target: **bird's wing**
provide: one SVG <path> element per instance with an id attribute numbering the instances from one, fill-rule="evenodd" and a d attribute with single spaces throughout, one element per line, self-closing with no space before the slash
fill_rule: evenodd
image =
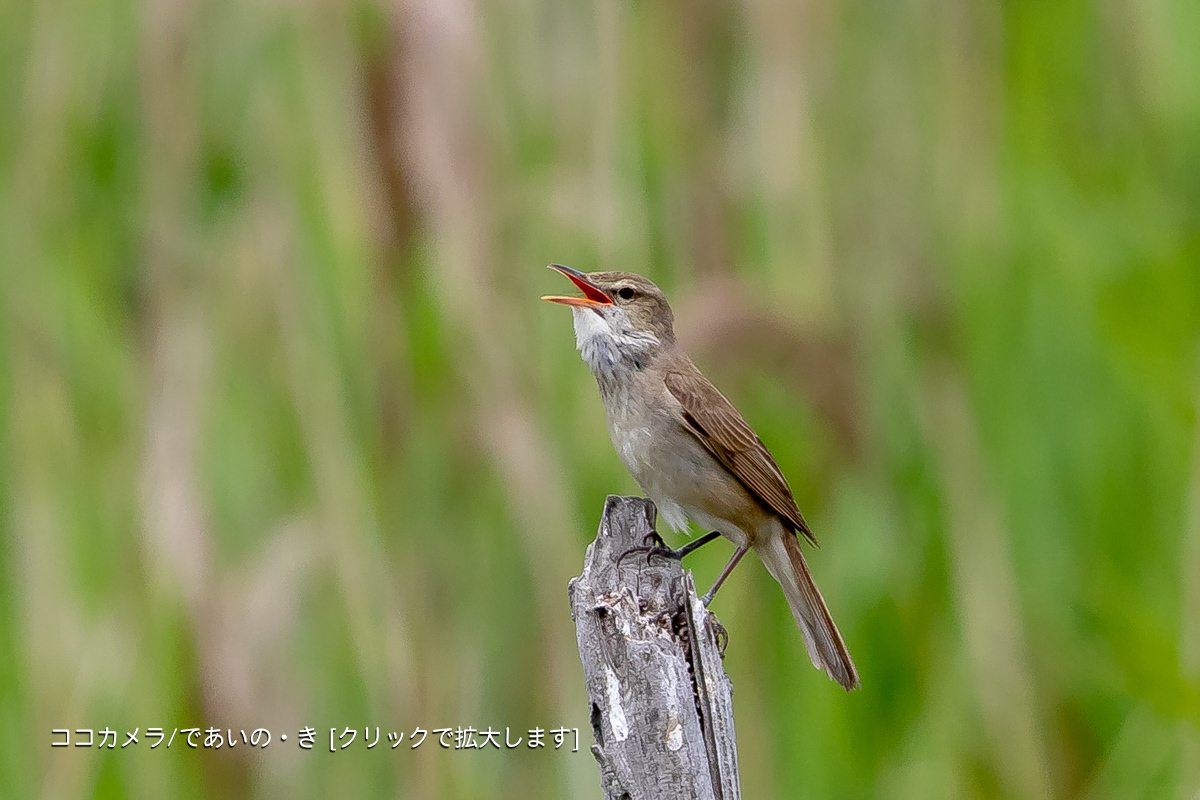
<path id="1" fill-rule="evenodd" d="M 815 539 L 797 506 L 786 479 L 763 443 L 729 400 L 697 371 L 691 372 L 671 371 L 665 375 L 665 386 L 681 405 L 685 425 L 717 459 L 770 508 L 782 517 L 786 524 L 816 544 Z"/>

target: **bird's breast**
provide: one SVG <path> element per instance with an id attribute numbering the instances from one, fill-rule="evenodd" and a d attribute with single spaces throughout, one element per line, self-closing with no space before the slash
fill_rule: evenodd
<path id="1" fill-rule="evenodd" d="M 617 401 L 608 406 L 608 418 L 610 437 L 619 458 L 634 478 L 641 484 L 642 480 L 641 476 L 650 469 L 654 439 L 653 421 L 647 414 L 624 401 L 624 398 L 613 398 Z"/>
<path id="2" fill-rule="evenodd" d="M 689 518 L 706 527 L 719 530 L 737 540 L 734 529 L 753 528 L 762 513 L 762 507 L 728 471 L 667 410 L 633 403 L 615 403 L 608 406 L 608 419 L 611 438 L 619 458 L 642 489 L 656 504 L 663 519 L 675 530 L 686 530 Z"/>

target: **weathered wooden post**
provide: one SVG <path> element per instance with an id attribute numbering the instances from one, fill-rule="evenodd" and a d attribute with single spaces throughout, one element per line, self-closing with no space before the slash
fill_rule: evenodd
<path id="1" fill-rule="evenodd" d="M 592 750 L 598 762 L 606 800 L 738 800 L 740 794 L 730 682 L 724 670 L 718 637 L 725 631 L 698 598 L 690 572 L 685 574 L 679 561 L 631 555 L 617 565 L 617 557 L 631 547 L 642 545 L 644 537 L 654 529 L 655 505 L 645 498 L 608 496 L 597 538 L 587 549 L 583 572 L 569 583 L 569 594 L 590 705 L 594 743 Z"/>

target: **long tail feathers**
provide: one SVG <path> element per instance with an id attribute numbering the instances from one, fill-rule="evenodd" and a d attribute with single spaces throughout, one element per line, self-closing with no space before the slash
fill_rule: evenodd
<path id="1" fill-rule="evenodd" d="M 812 663 L 849 691 L 860 687 L 859 676 L 845 644 L 809 571 L 798 540 L 792 532 L 784 532 L 782 536 L 773 536 L 756 548 L 767 570 L 781 586 L 793 615 L 803 635 L 807 651 Z"/>

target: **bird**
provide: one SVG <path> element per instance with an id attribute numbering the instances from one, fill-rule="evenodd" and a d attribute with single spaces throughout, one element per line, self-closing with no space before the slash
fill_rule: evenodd
<path id="1" fill-rule="evenodd" d="M 586 273 L 554 263 L 548 267 L 567 277 L 584 296 L 545 296 L 541 299 L 571 307 L 576 345 L 598 384 L 611 438 L 618 457 L 672 530 L 688 532 L 690 520 L 711 532 L 674 551 L 660 546 L 645 549 L 679 558 L 722 535 L 737 547 L 723 571 L 702 599 L 706 607 L 742 557 L 752 548 L 781 587 L 813 665 L 849 691 L 860 687 L 860 677 L 844 641 L 811 574 L 798 537 L 817 542 L 800 511 L 784 475 L 760 438 L 728 399 L 701 372 L 676 341 L 673 313 L 660 287 L 633 272 L 607 271 Z"/>

